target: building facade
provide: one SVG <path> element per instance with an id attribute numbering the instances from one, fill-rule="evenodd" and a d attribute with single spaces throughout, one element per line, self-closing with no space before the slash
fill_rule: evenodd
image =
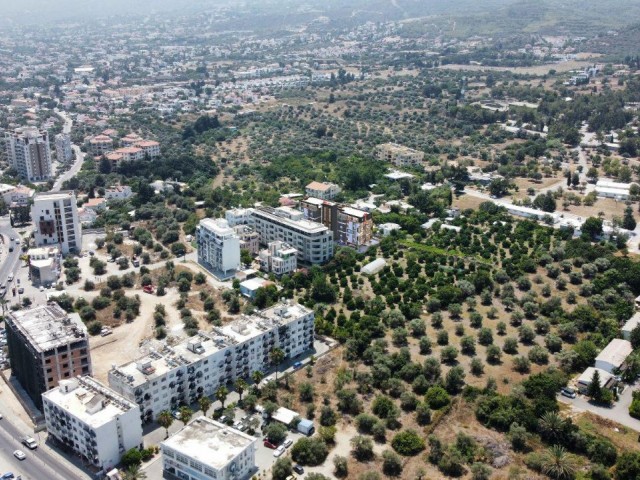
<path id="1" fill-rule="evenodd" d="M 298 251 L 298 260 L 310 264 L 319 264 L 327 262 L 334 256 L 334 236 L 332 231 L 323 224 L 303 219 L 303 213 L 286 207 L 273 208 L 269 207 L 258 207 L 252 213 L 252 225 L 260 236 L 261 244 L 267 245 L 271 242 L 280 241 L 287 243 Z"/>
<path id="2" fill-rule="evenodd" d="M 365 211 L 324 200 L 310 197 L 305 199 L 300 202 L 300 207 L 304 215 L 305 219 L 323 224 L 333 232 L 334 239 L 338 244 L 343 245 L 357 247 L 364 245 L 368 245 L 371 241 L 373 233 L 373 219 L 371 214 Z"/>
<path id="3" fill-rule="evenodd" d="M 240 225 L 234 226 L 233 228 L 240 241 L 240 248 L 247 250 L 253 255 L 258 254 L 259 250 L 260 237 L 256 231 L 248 225 Z"/>
<path id="4" fill-rule="evenodd" d="M 83 375 L 91 375 L 92 369 L 87 331 L 83 323 L 76 314 L 69 314 L 56 304 L 52 303 L 25 310 L 10 313 L 5 317 L 9 355 L 12 372 L 38 408 L 42 408 L 42 394 L 58 385 L 61 380 L 68 379 Z"/>
<path id="5" fill-rule="evenodd" d="M 317 198 L 324 200 L 330 200 L 334 198 L 339 194 L 341 190 L 338 185 L 328 182 L 318 182 L 314 181 L 306 186 L 306 192 L 307 196 Z"/>
<path id="6" fill-rule="evenodd" d="M 424 152 L 419 151 L 394 143 L 387 143 L 376 146 L 376 158 L 381 161 L 392 163 L 397 167 L 420 166 L 424 159 Z"/>
<path id="7" fill-rule="evenodd" d="M 281 275 L 293 273 L 297 268 L 297 250 L 284 242 L 277 241 L 269 243 L 268 248 L 261 251 L 259 255 L 261 267 L 264 271 L 273 273 L 277 275 Z"/>
<path id="8" fill-rule="evenodd" d="M 226 276 L 233 273 L 240 268 L 240 240 L 238 236 L 235 232 L 224 219 L 211 219 L 207 218 L 201 220 L 196 230 L 196 240 L 198 251 L 198 263 L 214 273 L 219 272 Z"/>
<path id="9" fill-rule="evenodd" d="M 163 477 L 170 480 L 196 479 L 201 480 L 240 480 L 249 478 L 256 470 L 255 462 L 256 438 L 203 416 L 192 421 L 171 437 L 160 444 L 163 462 Z"/>
<path id="10" fill-rule="evenodd" d="M 213 395 L 220 386 L 233 384 L 237 378 L 249 378 L 254 371 L 266 372 L 270 368 L 269 352 L 277 346 L 284 351 L 286 358 L 293 358 L 306 352 L 313 347 L 314 329 L 314 312 L 298 304 L 292 305 L 284 303 L 220 327 L 214 327 L 212 333 L 201 332 L 196 336 L 172 347 L 165 345 L 162 350 L 154 351 L 136 361 L 111 369 L 108 374 L 109 386 L 117 392 L 140 405 L 143 422 L 153 421 L 162 410 L 173 410 L 181 404 L 191 404 L 203 395 Z"/>
<path id="11" fill-rule="evenodd" d="M 58 162 L 65 163 L 70 162 L 73 158 L 73 153 L 70 135 L 65 133 L 60 133 L 55 136 L 56 155 Z"/>
<path id="12" fill-rule="evenodd" d="M 52 177 L 51 156 L 48 133 L 46 130 L 40 131 L 35 128 L 21 128 L 12 133 L 7 133 L 6 137 L 7 153 L 9 162 L 16 170 L 21 178 L 25 179 L 30 182 L 43 182 L 48 180 Z"/>
<path id="13" fill-rule="evenodd" d="M 105 155 L 113 150 L 114 142 L 113 144 L 113 139 L 108 136 L 104 135 L 99 135 L 89 140 L 89 148 L 91 153 L 95 156 L 100 156 Z"/>
<path id="14" fill-rule="evenodd" d="M 78 216 L 76 196 L 72 191 L 42 193 L 35 195 L 31 211 L 32 220 L 35 227 L 34 235 L 36 246 L 44 246 L 59 245 L 63 254 L 80 251 L 82 246 L 82 233 L 81 226 Z"/>
<path id="15" fill-rule="evenodd" d="M 43 394 L 43 408 L 48 434 L 94 466 L 107 471 L 119 464 L 122 456 L 128 449 L 141 447 L 143 443 L 143 434 L 139 406 L 119 395 L 89 376 L 84 376 L 68 380 L 61 381 L 59 386 Z"/>
<path id="16" fill-rule="evenodd" d="M 130 187 L 126 185 L 122 186 L 113 186 L 105 189 L 105 193 L 104 197 L 107 201 L 112 200 L 124 200 L 129 198 L 133 196 L 133 193 Z"/>

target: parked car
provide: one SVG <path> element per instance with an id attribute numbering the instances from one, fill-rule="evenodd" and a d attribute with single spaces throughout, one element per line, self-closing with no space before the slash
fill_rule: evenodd
<path id="1" fill-rule="evenodd" d="M 293 369 L 296 370 L 302 367 L 303 366 L 302 362 L 298 361 L 293 364 Z"/>
<path id="2" fill-rule="evenodd" d="M 101 336 L 107 336 L 113 333 L 112 329 L 108 327 L 102 327 L 101 332 Z"/>
<path id="3" fill-rule="evenodd" d="M 180 411 L 176 410 L 174 410 L 173 412 L 172 410 L 172 415 L 175 419 L 179 420 L 181 419 L 181 415 Z"/>
<path id="4" fill-rule="evenodd" d="M 237 422 L 233 423 L 233 428 L 238 429 L 242 426 L 242 421 L 235 421 Z"/>
<path id="5" fill-rule="evenodd" d="M 218 423 L 219 422 L 223 424 L 225 424 L 228 419 L 228 417 L 224 415 L 222 416 L 218 419 Z"/>
<path id="6" fill-rule="evenodd" d="M 26 458 L 26 454 L 23 451 L 19 450 L 15 450 L 13 453 L 14 457 L 15 457 L 20 460 L 24 460 Z"/>
<path id="7" fill-rule="evenodd" d="M 24 292 L 24 288 L 23 287 L 19 287 L 18 289 L 18 293 L 21 294 L 25 293 Z"/>
<path id="8" fill-rule="evenodd" d="M 38 445 L 35 439 L 31 437 L 27 436 L 22 439 L 21 443 L 27 447 L 32 450 L 35 450 L 38 446 Z"/>
<path id="9" fill-rule="evenodd" d="M 293 471 L 298 474 L 300 475 L 304 474 L 304 468 L 300 465 L 299 464 L 295 464 L 293 467 Z"/>
<path id="10" fill-rule="evenodd" d="M 153 294 L 154 292 L 154 287 L 151 285 L 146 285 L 143 287 L 143 291 L 146 293 Z"/>
<path id="11" fill-rule="evenodd" d="M 283 442 L 283 446 L 286 448 L 288 448 L 293 444 L 293 440 L 289 438 L 288 438 Z"/>
<path id="12" fill-rule="evenodd" d="M 278 457 L 282 455 L 285 451 L 285 447 L 282 445 L 276 448 L 273 454 L 274 457 Z"/>
<path id="13" fill-rule="evenodd" d="M 14 479 L 15 477 L 15 476 L 12 472 L 8 472 L 4 474 L 0 478 L 4 480 L 5 479 Z"/>
<path id="14" fill-rule="evenodd" d="M 566 397 L 574 399 L 577 395 L 577 393 L 575 390 L 575 389 L 569 387 L 565 387 L 561 389 L 561 395 L 562 395 Z"/>
<path id="15" fill-rule="evenodd" d="M 263 442 L 263 445 L 268 448 L 272 449 L 276 449 L 277 447 L 276 445 L 272 443 L 266 438 L 265 438 Z"/>

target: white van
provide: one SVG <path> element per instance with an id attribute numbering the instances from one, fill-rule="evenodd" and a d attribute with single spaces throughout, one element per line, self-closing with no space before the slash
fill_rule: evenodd
<path id="1" fill-rule="evenodd" d="M 14 274 L 12 273 L 10 273 L 7 280 L 9 281 L 7 282 L 9 282 L 13 281 L 14 277 Z"/>

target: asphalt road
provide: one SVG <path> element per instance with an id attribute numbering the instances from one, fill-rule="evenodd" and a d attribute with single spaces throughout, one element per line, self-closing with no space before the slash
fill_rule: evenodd
<path id="1" fill-rule="evenodd" d="M 13 252 L 9 252 L 10 240 L 12 238 L 20 238 L 16 230 L 10 226 L 10 222 L 8 217 L 4 217 L 0 219 L 0 234 L 2 237 L 0 240 L 2 243 L 2 248 L 7 256 L 4 261 L 0 265 L 0 283 L 5 283 L 9 274 L 15 272 L 19 266 L 19 262 L 21 243 L 14 242 L 13 247 Z M 7 285 L 7 298 L 8 300 L 11 294 L 9 285 Z"/>
<path id="2" fill-rule="evenodd" d="M 35 450 L 30 450 L 21 444 L 20 440 L 27 432 L 22 432 L 6 418 L 0 420 L 0 474 L 11 472 L 15 475 L 21 475 L 23 480 L 67 480 L 77 478 L 77 474 L 68 469 L 64 463 L 48 453 L 45 449 L 39 448 Z M 13 456 L 13 452 L 18 449 L 22 450 L 26 455 L 26 459 L 21 461 Z"/>
<path id="3" fill-rule="evenodd" d="M 63 183 L 76 175 L 80 170 L 84 161 L 85 155 L 80 149 L 78 145 L 73 144 L 72 148 L 74 152 L 74 162 L 71 167 L 58 178 L 55 182 L 52 191 L 56 192 L 61 190 Z M 63 133 L 70 133 L 73 123 L 70 117 L 64 112 L 56 110 L 56 113 L 64 120 Z"/>

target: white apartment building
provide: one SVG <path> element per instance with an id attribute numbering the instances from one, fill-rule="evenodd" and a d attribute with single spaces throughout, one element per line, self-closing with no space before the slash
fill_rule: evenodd
<path id="1" fill-rule="evenodd" d="M 26 127 L 15 130 L 15 132 L 6 134 L 7 155 L 10 163 L 17 171 L 19 176 L 29 182 L 41 182 L 46 181 L 51 178 L 52 174 L 51 163 L 51 156 L 48 133 L 46 130 L 40 131 L 35 128 Z"/>
<path id="2" fill-rule="evenodd" d="M 243 317 L 221 327 L 214 327 L 211 333 L 201 332 L 196 336 L 172 347 L 165 344 L 161 351 L 153 351 L 136 361 L 111 369 L 108 374 L 109 387 L 139 405 L 145 422 L 154 420 L 161 411 L 176 409 L 181 403 L 191 404 L 203 395 L 213 395 L 219 386 L 230 385 L 238 378 L 249 378 L 254 371 L 266 372 L 270 367 L 269 352 L 277 346 L 284 351 L 287 358 L 293 358 L 301 355 L 312 348 L 314 335 L 314 312 L 298 304 L 282 303 L 247 317 Z"/>
<path id="3" fill-rule="evenodd" d="M 84 376 L 61 381 L 59 386 L 42 394 L 43 410 L 48 433 L 94 466 L 108 471 L 119 463 L 123 453 L 132 448 L 140 447 L 143 443 L 143 434 L 139 407 L 89 376 Z"/>
<path id="4" fill-rule="evenodd" d="M 331 200 L 339 194 L 341 190 L 338 185 L 332 183 L 326 182 L 318 182 L 314 181 L 306 186 L 306 192 L 307 196 L 316 198 L 324 200 Z"/>
<path id="5" fill-rule="evenodd" d="M 284 242 L 277 241 L 275 242 L 270 242 L 267 249 L 260 251 L 259 257 L 260 259 L 261 268 L 267 272 L 271 272 L 277 275 L 289 274 L 293 272 L 297 269 L 297 250 Z"/>
<path id="6" fill-rule="evenodd" d="M 238 236 L 225 219 L 213 219 L 207 218 L 201 220 L 196 230 L 196 240 L 198 251 L 198 263 L 214 273 L 221 272 L 225 277 L 233 273 L 240 268 L 240 240 Z"/>
<path id="7" fill-rule="evenodd" d="M 161 153 L 160 150 L 160 145 L 157 141 L 147 140 L 143 140 L 136 143 L 132 146 L 142 149 L 145 156 L 151 159 L 154 158 L 159 157 Z"/>
<path id="8" fill-rule="evenodd" d="M 376 156 L 378 160 L 391 163 L 398 167 L 417 166 L 421 165 L 424 159 L 424 152 L 419 151 L 394 143 L 387 143 L 376 146 Z"/>
<path id="9" fill-rule="evenodd" d="M 189 479 L 208 480 L 240 480 L 249 478 L 256 470 L 255 462 L 256 438 L 201 415 L 185 426 L 178 432 L 160 444 L 163 462 L 163 478 L 179 480 Z"/>
<path id="10" fill-rule="evenodd" d="M 129 186 L 125 185 L 126 186 L 113 186 L 105 189 L 105 193 L 104 197 L 107 201 L 112 200 L 122 200 L 127 199 L 133 196 L 133 192 Z"/>
<path id="11" fill-rule="evenodd" d="M 323 224 L 303 219 L 303 212 L 286 207 L 273 208 L 269 207 L 259 207 L 252 211 L 251 225 L 260 236 L 261 243 L 267 245 L 271 242 L 280 241 L 285 242 L 298 251 L 298 260 L 311 264 L 320 264 L 326 262 L 332 258 L 334 253 L 334 243 L 333 232 Z"/>
<path id="12" fill-rule="evenodd" d="M 59 245 L 63 254 L 80 251 L 82 246 L 82 235 L 81 226 L 78 216 L 76 197 L 72 191 L 36 193 L 31 210 L 31 214 L 35 229 L 34 233 L 36 246 L 42 246 Z"/>
<path id="13" fill-rule="evenodd" d="M 249 208 L 236 208 L 225 211 L 225 217 L 230 227 L 235 227 L 239 225 L 244 225 L 250 223 L 252 218 L 253 209 Z"/>
<path id="14" fill-rule="evenodd" d="M 55 136 L 55 142 L 56 154 L 58 162 L 62 163 L 66 163 L 70 162 L 73 158 L 73 152 L 71 142 L 70 135 L 66 133 L 60 133 Z"/>
<path id="15" fill-rule="evenodd" d="M 0 185 L 0 193 L 5 203 L 9 206 L 13 204 L 24 206 L 28 205 L 35 193 L 35 190 L 23 185 L 14 186 L 10 185 Z"/>

